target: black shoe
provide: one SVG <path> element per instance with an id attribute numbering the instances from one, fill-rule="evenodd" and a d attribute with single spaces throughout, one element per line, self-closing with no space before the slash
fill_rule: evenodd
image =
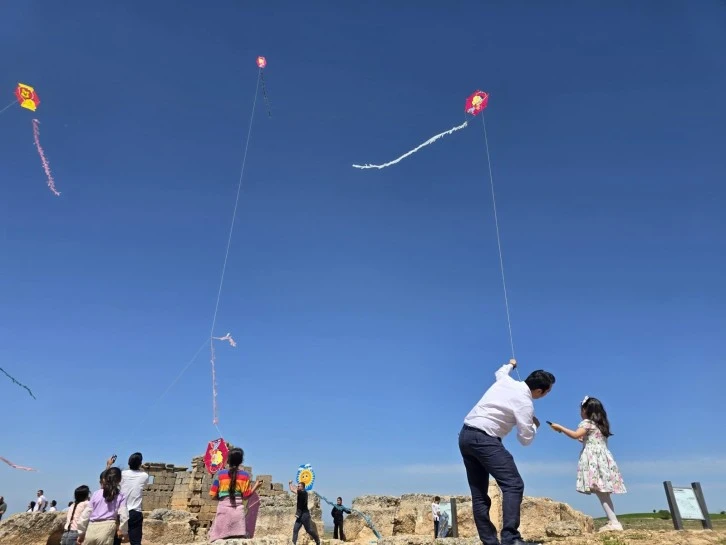
<path id="1" fill-rule="evenodd" d="M 542 543 L 533 541 L 527 541 L 518 539 L 516 540 L 511 542 L 505 545 L 543 545 Z"/>

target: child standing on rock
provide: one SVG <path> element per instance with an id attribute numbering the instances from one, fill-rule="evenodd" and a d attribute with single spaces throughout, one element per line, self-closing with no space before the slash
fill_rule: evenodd
<path id="1" fill-rule="evenodd" d="M 583 443 L 578 465 L 576 489 L 579 493 L 589 494 L 594 493 L 598 498 L 608 518 L 608 523 L 599 530 L 600 532 L 613 531 L 622 531 L 623 529 L 616 516 L 610 494 L 626 493 L 626 488 L 618 467 L 608 447 L 607 440 L 612 435 L 606 412 L 602 404 L 598 399 L 586 396 L 581 404 L 581 416 L 582 420 L 575 431 L 566 428 L 558 424 L 550 424 L 551 428 Z"/>

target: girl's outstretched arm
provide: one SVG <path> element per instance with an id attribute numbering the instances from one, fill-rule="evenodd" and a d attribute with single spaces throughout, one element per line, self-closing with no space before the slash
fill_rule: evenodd
<path id="1" fill-rule="evenodd" d="M 552 429 L 559 432 L 564 434 L 573 439 L 581 441 L 587 433 L 587 429 L 580 427 L 574 431 L 555 423 L 551 424 Z"/>

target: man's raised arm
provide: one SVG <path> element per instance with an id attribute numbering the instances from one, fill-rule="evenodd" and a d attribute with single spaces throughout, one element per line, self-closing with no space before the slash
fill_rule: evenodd
<path id="1" fill-rule="evenodd" d="M 515 359 L 510 359 L 510 361 L 498 369 L 495 374 L 496 382 L 508 376 L 512 369 L 516 368 L 517 363 Z"/>

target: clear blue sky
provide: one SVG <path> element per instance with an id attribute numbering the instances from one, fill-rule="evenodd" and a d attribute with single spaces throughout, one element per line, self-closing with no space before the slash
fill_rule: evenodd
<path id="1" fill-rule="evenodd" d="M 255 56 L 265 54 L 272 119 L 259 101 L 215 334 L 233 333 L 238 348 L 218 346 L 220 428 L 227 439 L 242 446 L 255 470 L 287 483 L 300 463 L 313 463 L 322 495 L 423 493 L 468 493 L 456 440 L 463 418 L 493 380 L 493 373 L 510 355 L 481 125 L 476 123 L 382 172 L 353 170 L 351 163 L 385 162 L 464 120 L 464 98 L 479 87 L 492 94 L 487 116 L 516 349 L 522 374 L 545 367 L 558 377 L 554 392 L 536 405 L 538 417 L 576 426 L 579 402 L 586 393 L 603 399 L 615 433 L 610 443 L 630 492 L 615 499 L 619 512 L 666 507 L 661 481 L 702 482 L 711 510 L 726 509 L 726 441 L 722 432 L 726 316 L 725 249 L 726 9 L 722 1 L 613 3 L 598 8 L 572 3 L 450 3 L 437 9 L 413 2 L 279 4 L 221 1 L 212 10 L 197 2 L 82 2 L 6 2 L 0 13 L 1 85 L 9 102 L 18 80 L 34 85 L 40 96 L 41 138 L 62 197 L 49 193 L 32 140 L 31 113 L 16 107 L 0 115 L 0 360 L 2 367 L 32 388 L 37 402 L 1 375 L 2 425 L 0 456 L 41 470 L 30 474 L 0 466 L 0 489 L 13 513 L 24 508 L 39 488 L 65 504 L 78 484 L 94 485 L 107 455 L 142 451 L 146 460 L 186 464 L 213 438 L 210 364 L 206 347 L 165 397 L 161 397 L 209 334 L 257 75 Z M 599 516 L 597 502 L 573 491 L 579 445 L 544 428 L 531 447 L 521 448 L 512 435 L 506 440 L 522 470 L 528 495 L 552 497 Z"/>

